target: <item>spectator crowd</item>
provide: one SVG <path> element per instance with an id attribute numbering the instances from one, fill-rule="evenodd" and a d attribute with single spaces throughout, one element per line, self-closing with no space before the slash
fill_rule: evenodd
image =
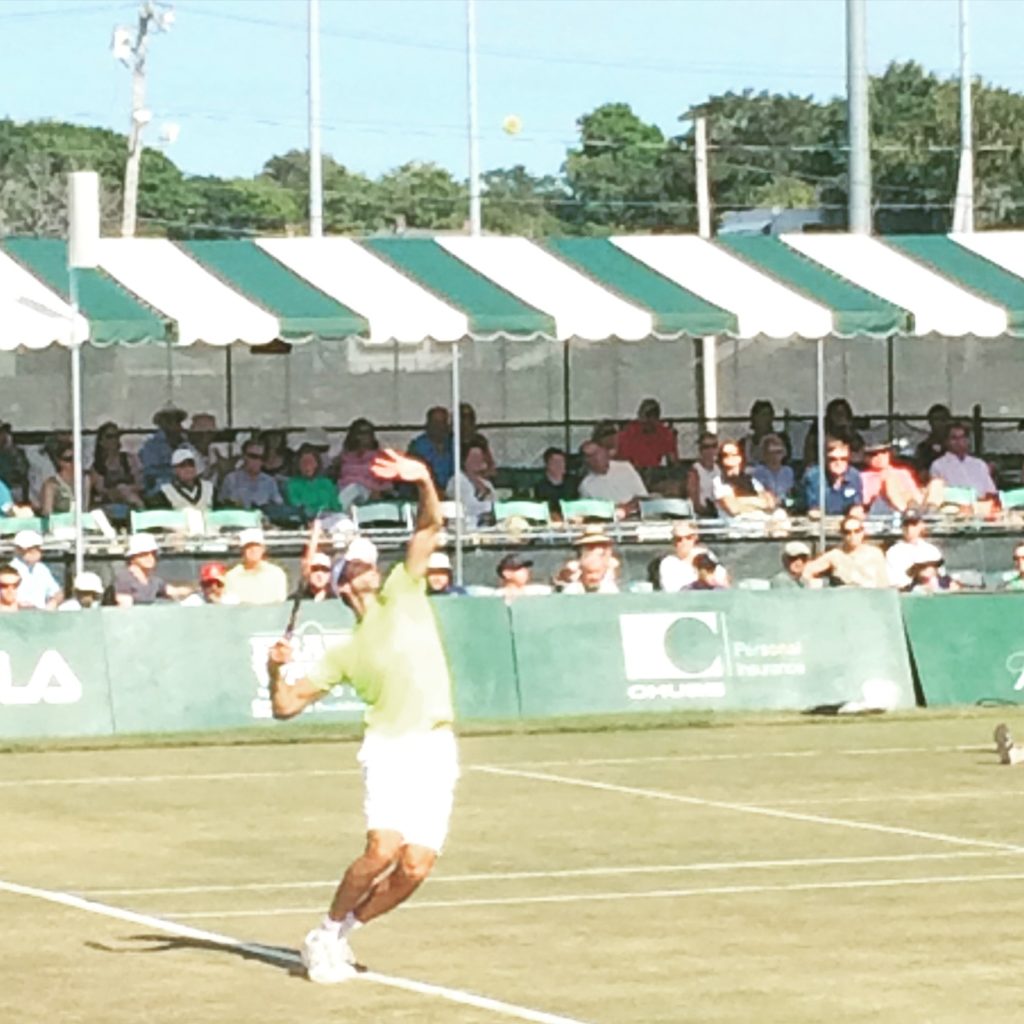
<path id="1" fill-rule="evenodd" d="M 812 426 L 798 460 L 769 400 L 754 402 L 747 431 L 733 439 L 702 432 L 691 458 L 681 458 L 676 434 L 654 398 L 645 398 L 630 423 L 601 421 L 575 453 L 548 447 L 528 497 L 549 506 L 552 519 L 563 516 L 563 503 L 579 499 L 611 503 L 615 521 L 638 517 L 643 502 L 657 496 L 679 500 L 689 516 L 673 523 L 671 549 L 651 563 L 644 587 L 666 591 L 721 589 L 732 585 L 727 568 L 700 541 L 698 521 L 775 523 L 796 515 L 841 517 L 841 543 L 816 555 L 800 540 L 786 543 L 772 587 L 887 587 L 928 592 L 957 589 L 939 549 L 926 537 L 928 513 L 952 507 L 987 516 L 999 508 L 1000 492 L 992 466 L 970 452 L 970 429 L 939 404 L 928 411 L 929 434 L 906 459 L 888 441 L 866 441 L 845 398 L 832 399 L 825 412 L 823 440 Z M 336 454 L 325 430 L 311 430 L 291 446 L 284 430 L 264 430 L 243 441 L 237 458 L 211 414 L 195 413 L 169 405 L 153 414 L 153 430 L 136 453 L 126 448 L 116 422 L 101 424 L 83 481 L 86 510 L 102 510 L 112 523 L 128 527 L 133 512 L 148 509 L 209 511 L 224 508 L 257 510 L 270 525 L 299 527 L 318 517 L 350 515 L 364 505 L 403 499 L 400 486 L 375 478 L 369 468 L 380 446 L 373 423 L 363 417 L 352 421 Z M 33 528 L 16 532 L 14 557 L 0 568 L 0 612 L 22 608 L 82 610 L 103 605 L 128 606 L 172 599 L 186 604 L 272 604 L 289 599 L 287 574 L 269 558 L 262 528 L 244 528 L 238 536 L 238 564 L 206 563 L 192 586 L 169 584 L 158 573 L 159 541 L 148 532 L 130 535 L 124 563 L 107 586 L 91 571 L 77 575 L 67 595 L 42 560 L 43 537 Z M 450 414 L 445 407 L 432 407 L 407 450 L 427 464 L 442 495 L 459 502 L 468 528 L 494 524 L 498 513 L 497 464 L 471 405 L 459 407 L 461 450 L 456 453 Z M 15 443 L 10 423 L 0 423 L 0 512 L 11 517 L 51 517 L 74 510 L 74 451 L 67 433 L 54 433 L 33 458 Z M 621 588 L 621 563 L 607 529 L 591 522 L 576 539 L 577 553 L 547 579 L 535 581 L 529 553 L 505 555 L 496 566 L 492 592 L 509 600 L 536 593 L 613 593 Z M 308 551 L 296 586 L 307 600 L 336 598 L 337 565 L 328 552 Z M 428 572 L 429 591 L 436 596 L 461 596 L 448 555 L 438 550 Z M 879 519 L 899 525 L 902 537 L 885 551 L 870 541 L 868 524 Z M 1024 589 L 1023 545 L 1016 550 L 1009 589 Z"/>

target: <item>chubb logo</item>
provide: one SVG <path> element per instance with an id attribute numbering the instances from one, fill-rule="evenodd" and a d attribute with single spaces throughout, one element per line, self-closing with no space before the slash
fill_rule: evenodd
<path id="1" fill-rule="evenodd" d="M 351 638 L 351 630 L 326 631 L 316 622 L 312 620 L 302 624 L 292 637 L 293 660 L 286 673 L 286 678 L 299 678 L 320 659 L 328 647 L 348 642 Z M 267 719 L 272 718 L 267 661 L 270 648 L 280 637 L 279 633 L 250 635 L 251 664 L 257 683 L 257 693 L 251 702 L 251 712 L 254 719 Z M 302 713 L 314 715 L 339 711 L 361 711 L 364 706 L 348 685 L 335 688 L 329 697 L 310 706 Z"/>
<path id="2" fill-rule="evenodd" d="M 725 646 L 723 641 L 720 615 L 714 612 L 667 612 L 661 613 L 625 614 L 619 617 L 626 678 L 631 681 L 720 680 L 725 674 Z"/>
<path id="3" fill-rule="evenodd" d="M 75 704 L 81 699 L 83 691 L 82 685 L 60 653 L 55 650 L 45 650 L 26 684 L 18 685 L 14 682 L 10 657 L 6 652 L 0 651 L 0 705 L 34 705 L 42 703 L 54 705 Z"/>

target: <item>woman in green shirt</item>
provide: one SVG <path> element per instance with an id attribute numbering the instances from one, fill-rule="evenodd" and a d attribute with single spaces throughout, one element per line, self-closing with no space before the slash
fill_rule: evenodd
<path id="1" fill-rule="evenodd" d="M 303 445 L 299 450 L 297 458 L 298 475 L 291 477 L 286 481 L 285 490 L 286 503 L 302 509 L 310 519 L 325 511 L 341 511 L 335 483 L 322 474 L 319 450 L 311 446 Z"/>

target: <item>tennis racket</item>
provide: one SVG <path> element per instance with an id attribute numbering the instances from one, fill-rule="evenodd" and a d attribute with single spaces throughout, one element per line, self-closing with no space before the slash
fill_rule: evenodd
<path id="1" fill-rule="evenodd" d="M 284 634 L 284 640 L 290 640 L 296 627 L 303 595 L 304 582 L 308 575 L 310 562 L 318 547 L 321 534 L 321 523 L 319 517 L 315 517 L 312 523 L 301 563 L 301 576 L 293 598 Z"/>

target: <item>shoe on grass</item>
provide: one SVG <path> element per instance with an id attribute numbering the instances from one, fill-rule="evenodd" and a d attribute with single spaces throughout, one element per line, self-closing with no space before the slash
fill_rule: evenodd
<path id="1" fill-rule="evenodd" d="M 1016 765 L 1024 763 L 1024 749 L 1015 744 L 1008 727 L 1005 723 L 1000 723 L 994 731 L 994 739 L 1001 763 L 1009 765 Z"/>
<path id="2" fill-rule="evenodd" d="M 305 938 L 301 952 L 301 960 L 306 969 L 309 980 L 319 984 L 336 984 L 353 978 L 356 973 L 351 951 L 346 940 L 318 927 L 310 931 Z"/>

